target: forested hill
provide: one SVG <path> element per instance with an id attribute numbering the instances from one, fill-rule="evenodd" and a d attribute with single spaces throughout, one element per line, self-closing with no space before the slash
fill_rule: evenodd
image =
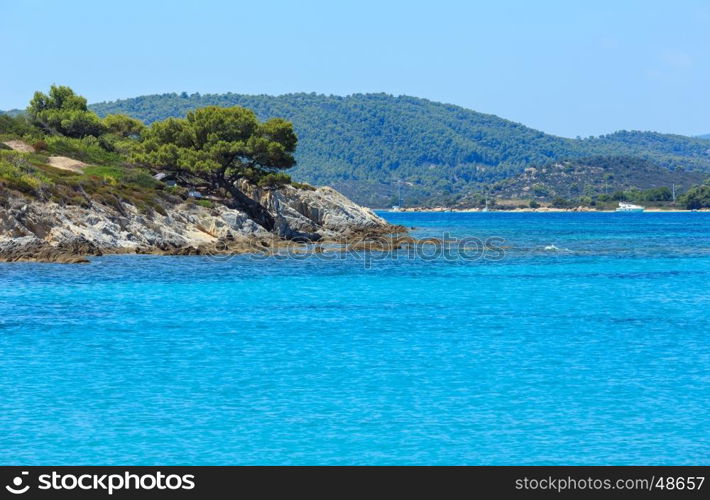
<path id="1" fill-rule="evenodd" d="M 490 186 L 490 194 L 504 198 L 548 200 L 558 197 L 573 201 L 582 197 L 593 199 L 605 194 L 611 195 L 620 192 L 636 190 L 663 190 L 671 197 L 672 189 L 676 189 L 678 193 L 684 192 L 695 185 L 702 184 L 707 176 L 701 172 L 679 169 L 671 170 L 655 165 L 652 161 L 631 157 L 614 156 L 610 157 L 599 156 L 559 162 L 536 168 L 532 167 L 526 168 L 523 173 L 496 183 Z"/>
<path id="2" fill-rule="evenodd" d="M 669 169 L 680 168 L 710 172 L 710 145 L 703 139 L 643 132 L 621 132 L 591 139 L 568 139 L 549 135 L 504 119 L 455 106 L 412 97 L 381 94 L 358 94 L 346 97 L 311 94 L 291 94 L 279 96 L 227 94 L 191 95 L 184 93 L 146 96 L 92 105 L 92 109 L 102 116 L 111 113 L 125 113 L 149 123 L 172 116 L 183 116 L 190 110 L 208 105 L 229 106 L 237 105 L 253 109 L 261 118 L 282 117 L 292 121 L 299 140 L 297 152 L 298 166 L 293 172 L 294 178 L 312 183 L 332 185 L 357 201 L 372 206 L 385 206 L 393 203 L 398 180 L 405 183 L 404 196 L 406 204 L 443 203 L 454 201 L 465 193 L 482 189 L 482 185 L 514 176 L 530 166 L 540 166 L 555 161 L 598 155 L 619 155 L 639 157 Z"/>

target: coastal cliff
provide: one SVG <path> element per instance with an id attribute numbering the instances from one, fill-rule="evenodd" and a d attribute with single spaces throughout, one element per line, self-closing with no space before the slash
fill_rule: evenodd
<path id="1" fill-rule="evenodd" d="M 208 207 L 190 199 L 171 204 L 163 203 L 159 210 L 142 210 L 130 203 L 106 204 L 90 200 L 87 206 L 67 205 L 33 199 L 7 192 L 0 194 L 0 261 L 85 262 L 87 256 L 108 253 L 150 253 L 175 254 L 242 253 L 265 247 L 276 247 L 285 241 L 328 241 L 343 240 L 356 235 L 375 235 L 398 231 L 371 211 L 352 202 L 332 188 L 299 188 L 289 185 L 276 189 L 262 189 L 244 182 L 240 186 L 241 191 L 268 210 L 275 220 L 275 227 L 269 231 L 254 221 L 243 211 L 217 202 Z"/>
<path id="2" fill-rule="evenodd" d="M 52 85 L 48 94 L 36 92 L 25 113 L 14 117 L 0 115 L 0 261 L 87 262 L 87 256 L 108 253 L 146 253 L 188 255 L 230 254 L 279 250 L 293 243 L 332 242 L 349 243 L 401 232 L 368 209 L 355 204 L 334 189 L 294 182 L 286 171 L 296 165 L 295 152 L 298 141 L 290 122 L 277 118 L 260 121 L 253 111 L 238 107 L 223 108 L 212 106 L 190 112 L 184 119 L 172 119 L 147 125 L 125 115 L 112 115 L 101 119 L 87 108 L 86 99 L 66 87 Z"/>

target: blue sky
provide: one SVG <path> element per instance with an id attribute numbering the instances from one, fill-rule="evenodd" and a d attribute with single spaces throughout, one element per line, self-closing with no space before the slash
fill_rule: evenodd
<path id="1" fill-rule="evenodd" d="M 595 135 L 621 129 L 637 129 L 688 134 L 710 133 L 710 1 L 685 0 L 665 1 L 467 1 L 395 2 L 362 0 L 355 2 L 281 1 L 76 1 L 0 0 L 0 42 L 3 72 L 0 81 L 0 109 L 24 107 L 35 89 L 46 89 L 53 83 L 69 85 L 93 102 L 163 92 L 225 92 L 278 94 L 302 91 L 344 95 L 363 91 L 412 95 L 455 104 L 517 121 L 562 136 Z"/>

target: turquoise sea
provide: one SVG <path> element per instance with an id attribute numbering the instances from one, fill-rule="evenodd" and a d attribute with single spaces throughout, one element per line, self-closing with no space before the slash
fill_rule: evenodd
<path id="1" fill-rule="evenodd" d="M 0 464 L 705 464 L 710 460 L 710 214 L 383 213 L 392 222 L 414 227 L 416 236 L 503 238 L 504 255 L 479 259 L 400 252 L 367 260 L 353 254 L 327 260 L 314 255 L 299 258 L 104 256 L 86 265 L 0 264 Z"/>

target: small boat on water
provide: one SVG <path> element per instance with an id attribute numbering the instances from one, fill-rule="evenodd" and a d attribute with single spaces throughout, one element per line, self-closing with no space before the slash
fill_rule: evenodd
<path id="1" fill-rule="evenodd" d="M 398 205 L 393 205 L 390 211 L 397 212 L 401 211 L 401 207 Z"/>
<path id="2" fill-rule="evenodd" d="M 634 213 L 642 212 L 646 209 L 642 206 L 637 205 L 629 203 L 619 202 L 619 206 L 616 210 L 616 212 L 636 212 Z"/>

